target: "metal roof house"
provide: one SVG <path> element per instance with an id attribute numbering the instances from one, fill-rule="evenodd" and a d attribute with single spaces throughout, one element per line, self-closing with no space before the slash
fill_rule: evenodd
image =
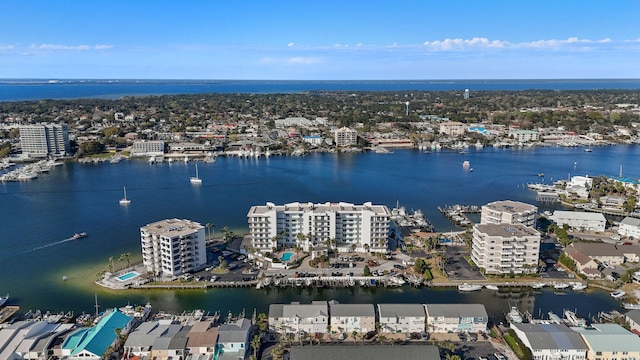
<path id="1" fill-rule="evenodd" d="M 82 328 L 70 334 L 65 340 L 62 345 L 62 355 L 69 359 L 100 359 L 107 349 L 114 344 L 118 337 L 116 333 L 116 329 L 121 329 L 121 333 L 127 333 L 132 325 L 134 318 L 126 315 L 116 309 L 114 309 L 103 317 L 95 326 L 87 328 Z"/>

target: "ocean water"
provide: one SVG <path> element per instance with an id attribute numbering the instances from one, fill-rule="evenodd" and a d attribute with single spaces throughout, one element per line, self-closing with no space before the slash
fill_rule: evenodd
<path id="1" fill-rule="evenodd" d="M 440 302 L 479 301 L 499 315 L 517 296 L 532 304 L 530 312 L 561 311 L 567 303 L 550 294 L 517 294 L 510 298 L 496 298 L 491 293 L 461 294 L 454 290 L 430 289 L 375 289 L 271 290 L 260 295 L 253 289 L 220 289 L 201 291 L 108 291 L 93 284 L 97 273 L 106 268 L 109 257 L 114 257 L 117 268 L 120 254 L 131 253 L 135 261 L 140 259 L 139 228 L 154 221 L 174 217 L 215 224 L 216 234 L 225 226 L 238 234 L 247 232 L 247 212 L 251 206 L 267 203 L 346 201 L 356 203 L 371 202 L 393 207 L 398 203 L 408 209 L 421 209 L 440 232 L 456 229 L 436 210 L 438 206 L 457 203 L 481 205 L 491 201 L 509 199 L 535 203 L 535 193 L 526 189 L 526 183 L 562 179 L 573 175 L 618 176 L 621 166 L 626 177 L 640 178 L 640 170 L 637 166 L 640 145 L 594 147 L 592 153 L 585 153 L 582 148 L 470 149 L 466 154 L 450 151 L 426 153 L 416 150 L 396 150 L 390 154 L 363 153 L 357 154 L 312 154 L 302 157 L 279 157 L 248 159 L 219 157 L 215 163 L 198 165 L 202 186 L 191 186 L 188 179 L 195 172 L 194 163 L 175 162 L 152 165 L 143 160 L 130 160 L 115 164 L 91 164 L 67 163 L 32 181 L 16 183 L 0 183 L 0 260 L 6 271 L 0 278 L 0 293 L 10 293 L 12 300 L 24 309 L 91 311 L 97 293 L 102 307 L 151 302 L 156 308 L 171 311 L 199 308 L 214 311 L 266 310 L 270 302 L 333 298 L 356 302 Z M 593 314 L 620 306 L 604 292 L 592 291 L 586 295 L 571 294 L 563 298 Z M 132 204 L 126 207 L 118 205 L 124 185 Z M 78 240 L 69 240 L 74 233 L 86 231 L 89 236 Z M 468 160 L 475 171 L 466 171 L 461 164 Z"/>
<path id="2" fill-rule="evenodd" d="M 561 90 L 628 89 L 640 89 L 640 79 L 570 79 L 526 80 L 424 80 L 402 81 L 264 81 L 214 80 L 84 80 L 0 79 L 0 101 L 14 101 L 48 99 L 101 98 L 116 99 L 125 96 L 162 95 L 210 93 L 297 93 L 309 91 L 355 91 L 458 90 L 470 89 L 471 91 L 488 90 L 528 90 L 532 89 Z"/>

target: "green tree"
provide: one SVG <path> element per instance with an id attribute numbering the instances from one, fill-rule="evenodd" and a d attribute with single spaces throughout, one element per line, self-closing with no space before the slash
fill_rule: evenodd
<path id="1" fill-rule="evenodd" d="M 255 334 L 257 335 L 254 335 L 251 341 L 251 346 L 253 350 L 253 355 L 255 359 L 257 359 L 258 353 L 261 347 L 261 339 L 259 334 Z"/>
<path id="2" fill-rule="evenodd" d="M 103 153 L 105 149 L 105 145 L 97 141 L 86 141 L 88 142 L 81 143 L 79 146 L 79 154 L 80 156 L 85 155 L 90 155 Z"/>

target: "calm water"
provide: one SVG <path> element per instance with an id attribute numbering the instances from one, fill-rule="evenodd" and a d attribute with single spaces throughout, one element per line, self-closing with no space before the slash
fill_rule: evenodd
<path id="1" fill-rule="evenodd" d="M 629 89 L 640 89 L 640 79 L 579 79 L 569 80 L 565 79 L 545 80 L 425 80 L 403 81 L 243 81 L 221 80 L 61 80 L 56 83 L 50 83 L 46 80 L 14 79 L 0 79 L 0 101 L 13 101 L 47 99 L 100 98 L 115 99 L 124 96 L 210 93 L 295 93 L 309 91 L 370 91 L 435 90 L 523 90 L 536 89 L 559 90 Z"/>
<path id="2" fill-rule="evenodd" d="M 303 157 L 273 157 L 269 159 L 243 159 L 219 157 L 215 164 L 200 164 L 199 171 L 204 185 L 192 188 L 188 178 L 194 174 L 194 164 L 179 163 L 150 165 L 142 160 L 100 165 L 68 163 L 30 182 L 0 184 L 0 262 L 6 270 L 0 278 L 0 293 L 10 293 L 13 301 L 27 309 L 91 311 L 96 292 L 103 307 L 150 301 L 155 307 L 173 311 L 196 308 L 225 311 L 257 308 L 265 312 L 270 302 L 325 298 L 356 302 L 482 302 L 498 314 L 508 308 L 509 299 L 494 301 L 492 293 L 462 294 L 449 290 L 404 289 L 400 290 L 364 289 L 322 290 L 319 294 L 293 289 L 260 293 L 247 289 L 225 289 L 201 291 L 110 292 L 92 284 L 98 272 L 106 267 L 109 257 L 119 258 L 122 253 L 130 252 L 139 259 L 139 226 L 165 218 L 177 217 L 214 224 L 217 233 L 225 226 L 239 234 L 247 231 L 246 214 L 251 206 L 266 203 L 344 201 L 358 203 L 369 201 L 394 207 L 397 202 L 409 209 L 422 209 L 440 232 L 454 229 L 437 211 L 437 206 L 458 203 L 479 205 L 504 198 L 535 203 L 535 193 L 522 188 L 523 184 L 540 181 L 537 174 L 544 171 L 546 182 L 572 175 L 617 175 L 622 164 L 625 176 L 640 178 L 640 169 L 636 165 L 640 146 L 595 147 L 592 153 L 585 153 L 582 149 L 548 148 L 517 150 L 487 148 L 479 151 L 472 149 L 466 154 L 449 151 L 427 154 L 414 150 L 398 150 L 391 154 L 314 154 Z M 580 304 L 580 311 L 593 313 L 619 305 L 605 293 L 595 293 L 588 296 L 571 294 L 561 298 L 547 292 L 527 298 L 532 313 L 560 310 Z M 133 203 L 127 207 L 119 206 L 123 185 Z M 80 240 L 67 240 L 76 232 L 87 231 L 89 236 Z M 462 166 L 464 160 L 469 160 L 474 172 L 465 171 Z"/>

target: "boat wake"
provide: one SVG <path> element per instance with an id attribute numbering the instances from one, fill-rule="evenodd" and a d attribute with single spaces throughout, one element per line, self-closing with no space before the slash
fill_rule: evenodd
<path id="1" fill-rule="evenodd" d="M 19 253 L 20 255 L 25 254 L 44 249 L 50 247 L 65 243 L 70 241 L 77 240 L 76 238 L 72 237 L 66 239 L 51 243 L 39 246 Z"/>

